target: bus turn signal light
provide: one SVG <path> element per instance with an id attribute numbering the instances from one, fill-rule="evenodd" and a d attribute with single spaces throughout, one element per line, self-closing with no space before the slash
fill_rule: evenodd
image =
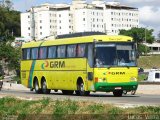
<path id="1" fill-rule="evenodd" d="M 95 77 L 95 82 L 98 82 L 98 77 Z"/>

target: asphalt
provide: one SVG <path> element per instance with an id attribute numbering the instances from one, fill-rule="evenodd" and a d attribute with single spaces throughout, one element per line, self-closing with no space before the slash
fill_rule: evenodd
<path id="1" fill-rule="evenodd" d="M 126 95 L 121 96 L 123 97 L 114 97 L 112 93 L 99 92 L 95 93 L 91 93 L 91 95 L 89 96 L 76 96 L 75 94 L 73 95 L 63 95 L 61 91 L 56 92 L 52 91 L 51 94 L 45 95 L 47 94 L 37 94 L 33 91 L 29 91 L 31 90 L 27 88 L 22 85 L 11 83 L 13 84 L 8 83 L 4 83 L 3 89 L 0 92 L 0 97 L 10 96 L 15 97 L 22 99 L 29 100 L 34 100 L 41 99 L 46 97 L 50 98 L 54 100 L 60 100 L 69 99 L 77 101 L 87 101 L 106 104 L 111 104 L 122 107 L 127 107 L 146 106 L 160 106 L 160 89 L 159 85 L 152 85 L 148 86 L 144 85 L 140 85 L 135 95 L 132 95 L 129 93 Z"/>

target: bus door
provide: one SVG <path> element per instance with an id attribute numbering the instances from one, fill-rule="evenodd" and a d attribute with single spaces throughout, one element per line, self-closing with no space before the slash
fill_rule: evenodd
<path id="1" fill-rule="evenodd" d="M 88 44 L 88 49 L 87 53 L 88 51 L 87 58 L 87 65 L 86 63 L 87 67 L 86 65 L 87 71 L 87 90 L 90 91 L 94 91 L 94 84 L 93 75 L 94 75 L 93 71 L 94 61 L 93 48 L 93 44 Z"/>

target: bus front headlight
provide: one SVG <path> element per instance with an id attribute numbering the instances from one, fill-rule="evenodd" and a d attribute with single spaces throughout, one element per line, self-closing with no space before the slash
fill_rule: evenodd
<path id="1" fill-rule="evenodd" d="M 137 81 L 137 78 L 136 77 L 132 77 L 131 76 L 130 81 Z"/>

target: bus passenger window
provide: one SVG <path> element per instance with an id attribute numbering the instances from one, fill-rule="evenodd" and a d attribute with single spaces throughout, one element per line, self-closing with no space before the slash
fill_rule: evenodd
<path id="1" fill-rule="evenodd" d="M 47 55 L 47 47 L 41 47 L 40 49 L 39 58 L 42 59 L 46 59 Z"/>
<path id="2" fill-rule="evenodd" d="M 79 44 L 77 48 L 77 57 L 85 57 L 85 53 L 86 45 L 84 44 Z"/>
<path id="3" fill-rule="evenodd" d="M 30 58 L 30 49 L 23 49 L 22 52 L 22 59 L 25 60 L 29 60 Z"/>
<path id="4" fill-rule="evenodd" d="M 38 59 L 38 48 L 32 48 L 31 53 L 31 59 Z"/>
<path id="5" fill-rule="evenodd" d="M 51 46 L 53 47 L 49 47 L 48 50 L 48 58 L 56 58 L 56 46 Z"/>
<path id="6" fill-rule="evenodd" d="M 66 46 L 58 46 L 57 54 L 58 58 L 65 58 L 66 48 Z"/>
<path id="7" fill-rule="evenodd" d="M 94 45 L 90 44 L 88 46 L 88 62 L 91 68 L 92 66 L 93 68 L 93 58 L 94 60 L 93 55 L 93 46 Z"/>
<path id="8" fill-rule="evenodd" d="M 76 45 L 68 45 L 67 50 L 67 57 L 71 58 L 72 57 L 76 57 Z"/>

